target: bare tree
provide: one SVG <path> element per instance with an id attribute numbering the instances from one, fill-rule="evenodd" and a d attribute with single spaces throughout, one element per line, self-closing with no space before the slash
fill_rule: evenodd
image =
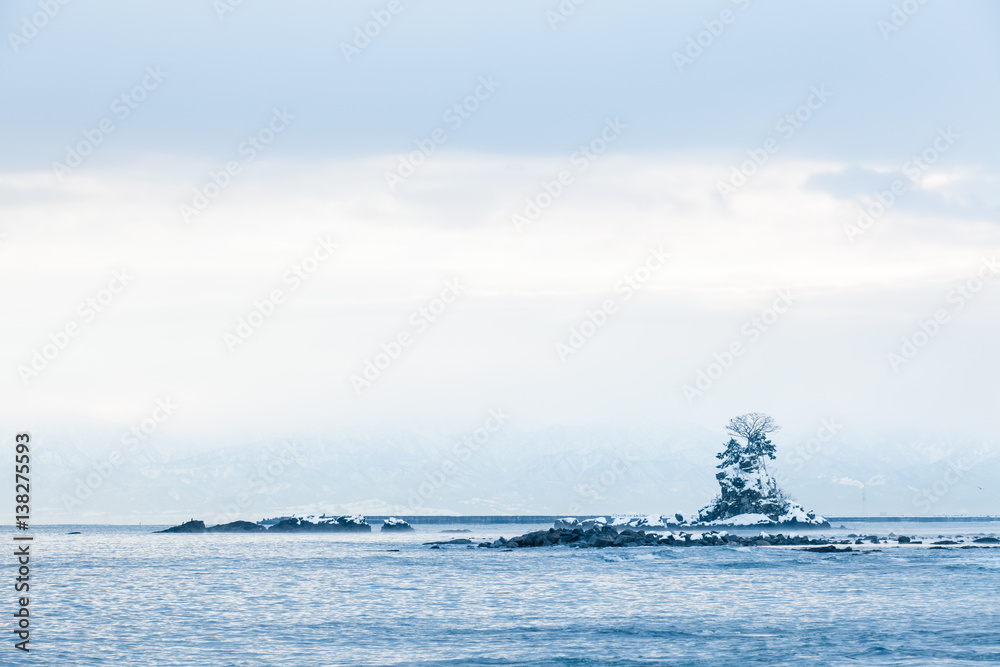
<path id="1" fill-rule="evenodd" d="M 767 438 L 768 434 L 778 431 L 780 427 L 775 424 L 773 418 L 763 413 L 747 413 L 731 419 L 726 428 L 732 434 L 743 438 L 747 441 L 744 450 L 747 454 L 760 458 L 760 466 L 767 470 L 766 460 L 776 458 L 776 452 L 775 445 Z"/>
<path id="2" fill-rule="evenodd" d="M 731 419 L 725 429 L 732 434 L 746 439 L 748 445 L 758 441 L 767 435 L 780 429 L 774 422 L 773 418 L 763 413 L 747 413 Z"/>

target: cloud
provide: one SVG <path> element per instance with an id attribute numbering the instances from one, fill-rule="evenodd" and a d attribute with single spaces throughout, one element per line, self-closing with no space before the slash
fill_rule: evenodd
<path id="1" fill-rule="evenodd" d="M 502 399 L 535 424 L 646 419 L 713 423 L 752 404 L 783 405 L 791 419 L 836 407 L 856 420 L 888 423 L 959 421 L 971 431 L 986 426 L 991 382 L 975 333 L 997 317 L 990 285 L 902 375 L 891 375 L 884 356 L 946 300 L 949 289 L 975 272 L 985 251 L 999 246 L 997 233 L 961 219 L 937 218 L 931 228 L 912 224 L 874 228 L 852 246 L 842 231 L 853 216 L 807 184 L 816 175 L 848 166 L 775 159 L 724 205 L 713 184 L 728 173 L 728 163 L 694 155 L 682 160 L 609 154 L 589 167 L 530 227 L 518 233 L 510 218 L 563 164 L 565 158 L 441 154 L 396 192 L 389 192 L 380 174 L 394 156 L 354 160 L 293 162 L 275 158 L 253 163 L 201 213 L 184 225 L 177 207 L 204 183 L 212 163 L 160 159 L 129 172 L 93 170 L 74 174 L 69 186 L 86 194 L 86 206 L 57 198 L 4 209 L 0 306 L 7 313 L 0 394 L 12 408 L 34 413 L 65 409 L 132 424 L 155 398 L 169 395 L 186 407 L 173 428 L 274 432 L 289 425 L 322 431 L 346 422 L 379 423 L 390 413 L 402 423 L 426 423 L 438 428 Z M 77 315 L 80 302 L 100 292 L 114 271 L 126 266 L 136 279 L 26 390 L 15 371 Z M 735 341 L 748 341 L 741 329 L 790 287 L 797 304 L 693 407 L 680 390 Z M 348 380 L 402 332 L 414 333 L 410 318 L 456 277 L 469 289 L 359 398 Z M 290 289 L 282 277 L 326 234 L 342 247 L 233 353 L 223 340 L 275 289 Z M 610 297 L 621 307 L 580 352 L 563 364 L 555 347 Z M 615 287 L 661 245 L 672 258 L 628 301 Z M 965 367 L 962 396 L 950 390 L 956 368 Z M 6 174 L 1 181 L 34 180 L 31 174 Z"/>
<path id="2" fill-rule="evenodd" d="M 916 182 L 901 170 L 878 170 L 853 164 L 844 168 L 813 173 L 806 182 L 807 188 L 830 195 L 860 210 L 866 210 L 877 202 L 891 201 L 889 211 L 905 213 L 909 217 L 994 222 L 1000 222 L 1000 199 L 997 195 L 997 178 L 990 173 L 964 168 L 944 168 L 931 170 Z M 892 194 L 893 183 L 902 184 L 903 194 Z"/>

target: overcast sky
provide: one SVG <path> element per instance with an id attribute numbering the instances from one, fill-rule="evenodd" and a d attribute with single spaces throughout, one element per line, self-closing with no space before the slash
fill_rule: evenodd
<path id="1" fill-rule="evenodd" d="M 0 130 L 0 386 L 5 432 L 75 421 L 132 427 L 155 414 L 158 399 L 178 404 L 161 429 L 202 446 L 267 435 L 332 434 L 350 427 L 458 431 L 479 425 L 490 407 L 503 405 L 521 427 L 651 424 L 659 429 L 700 427 L 717 431 L 734 414 L 758 409 L 807 434 L 832 414 L 859 432 L 934 431 L 992 439 L 998 398 L 999 255 L 1000 6 L 984 1 L 913 3 L 909 15 L 889 2 L 587 2 L 563 16 L 558 2 L 221 2 L 167 0 L 62 4 L 50 18 L 33 2 L 2 3 Z"/>

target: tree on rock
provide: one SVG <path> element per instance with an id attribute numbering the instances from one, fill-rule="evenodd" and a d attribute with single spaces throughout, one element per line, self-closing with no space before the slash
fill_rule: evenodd
<path id="1" fill-rule="evenodd" d="M 739 515 L 752 514 L 764 515 L 776 522 L 782 521 L 792 507 L 786 496 L 778 489 L 776 481 L 767 469 L 766 461 L 776 459 L 776 447 L 767 436 L 779 430 L 772 417 L 761 413 L 748 413 L 731 419 L 726 428 L 732 436 L 721 453 L 716 455 L 719 460 L 717 477 L 720 487 L 720 493 L 713 502 L 699 512 L 699 520 L 704 521 L 725 520 Z"/>
<path id="2" fill-rule="evenodd" d="M 762 413 L 748 413 L 731 419 L 726 428 L 731 434 L 744 438 L 746 442 L 746 451 L 759 457 L 767 456 L 771 459 L 776 459 L 775 447 L 767 437 L 768 434 L 778 431 L 780 427 L 775 424 L 773 418 Z"/>

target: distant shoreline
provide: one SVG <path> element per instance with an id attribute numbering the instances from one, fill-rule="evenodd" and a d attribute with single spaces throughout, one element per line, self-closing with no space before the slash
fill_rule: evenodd
<path id="1" fill-rule="evenodd" d="M 602 515 L 598 514 L 576 515 L 565 514 L 555 515 L 364 515 L 368 521 L 380 523 L 391 516 L 404 520 L 413 525 L 472 524 L 488 525 L 495 524 L 542 524 L 573 516 L 581 520 L 601 516 L 609 517 L 620 516 L 643 516 L 641 515 L 621 515 L 609 513 Z M 867 517 L 847 516 L 824 516 L 832 524 L 845 522 L 856 523 L 949 523 L 1000 522 L 1000 515 L 988 515 L 986 516 L 940 516 L 918 517 L 892 516 Z M 44 527 L 82 526 L 86 525 L 99 526 L 143 526 L 151 528 L 174 525 L 170 523 L 97 523 L 36 523 L 35 526 Z M 746 526 L 746 528 L 755 528 L 755 526 Z M 14 530 L 12 525 L 9 530 Z"/>

